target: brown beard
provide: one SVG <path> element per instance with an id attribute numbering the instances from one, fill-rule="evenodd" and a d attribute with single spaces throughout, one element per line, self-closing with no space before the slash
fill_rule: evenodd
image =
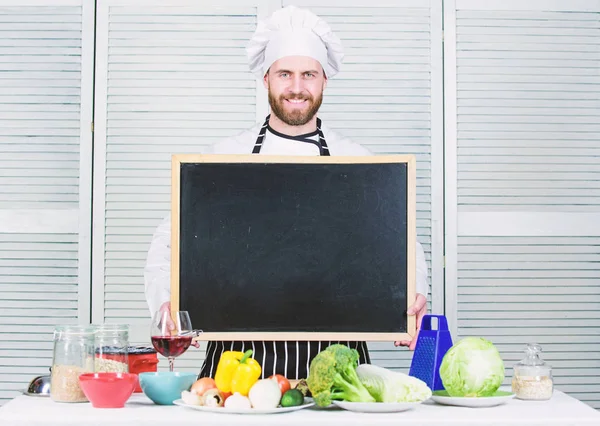
<path id="1" fill-rule="evenodd" d="M 305 96 L 303 95 L 281 95 L 277 100 L 273 95 L 269 89 L 268 97 L 272 113 L 285 123 L 292 126 L 300 126 L 309 122 L 315 115 L 318 111 L 322 103 L 322 93 L 315 99 L 309 94 Z M 291 112 L 287 112 L 283 105 L 286 99 L 306 99 L 309 104 L 309 108 L 305 112 L 301 110 L 295 110 Z"/>

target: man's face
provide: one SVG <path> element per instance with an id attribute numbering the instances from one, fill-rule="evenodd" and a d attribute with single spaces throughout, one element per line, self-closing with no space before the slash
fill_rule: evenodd
<path id="1" fill-rule="evenodd" d="M 273 63 L 264 79 L 265 86 L 268 90 L 268 95 L 272 113 L 285 123 L 294 126 L 298 126 L 306 124 L 314 117 L 321 105 L 323 91 L 326 86 L 326 79 L 322 67 L 318 61 L 312 58 L 301 56 L 292 56 L 282 58 Z"/>

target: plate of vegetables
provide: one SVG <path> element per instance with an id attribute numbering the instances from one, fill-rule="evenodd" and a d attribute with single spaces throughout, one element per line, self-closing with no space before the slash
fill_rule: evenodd
<path id="1" fill-rule="evenodd" d="M 238 394 L 227 398 L 227 400 L 233 398 L 232 403 L 225 407 L 191 405 L 184 402 L 180 399 L 173 402 L 175 403 L 173 404 L 201 411 L 228 414 L 275 414 L 296 411 L 314 406 L 314 402 L 306 400 L 300 405 L 283 407 L 280 403 L 276 408 L 254 408 L 243 400 L 235 400 L 238 398 L 246 398 Z"/>
<path id="2" fill-rule="evenodd" d="M 181 398 L 173 402 L 176 405 L 201 411 L 229 414 L 274 414 L 300 410 L 316 405 L 311 399 L 304 398 L 307 394 L 306 381 L 302 381 L 293 389 L 288 379 L 282 375 L 277 374 L 260 380 L 261 366 L 251 356 L 253 350 L 249 350 L 244 353 L 233 351 L 224 352 L 218 364 L 214 379 L 206 377 L 200 379 L 192 385 L 189 390 L 184 390 L 181 394 Z"/>
<path id="3" fill-rule="evenodd" d="M 347 410 L 359 412 L 398 412 L 412 409 L 431 397 L 432 393 L 431 389 L 421 380 L 403 373 L 370 364 L 364 364 L 358 365 L 359 356 L 357 351 L 340 344 L 334 344 L 319 353 L 311 363 L 307 384 L 317 407 L 321 408 L 334 406 Z"/>
<path id="4" fill-rule="evenodd" d="M 507 403 L 515 397 L 514 393 L 499 389 L 505 379 L 505 371 L 503 359 L 494 344 L 485 338 L 473 336 L 469 336 L 458 341 L 447 351 L 442 360 L 439 371 L 440 377 L 444 385 L 445 390 L 436 390 L 433 394 L 431 399 L 438 404 L 475 408 L 480 407 L 491 407 Z"/>
<path id="5" fill-rule="evenodd" d="M 303 393 L 298 389 L 284 388 L 283 394 L 279 385 L 283 381 L 275 377 L 256 381 L 250 388 L 247 395 L 237 392 L 230 394 L 221 392 L 215 387 L 208 389 L 203 393 L 192 390 L 182 392 L 182 399 L 174 401 L 175 405 L 186 407 L 200 411 L 230 414 L 275 414 L 301 410 L 315 405 L 312 399 L 304 397 Z"/>

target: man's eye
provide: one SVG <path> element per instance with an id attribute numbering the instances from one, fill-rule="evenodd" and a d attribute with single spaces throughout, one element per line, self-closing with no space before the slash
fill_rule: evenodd
<path id="1" fill-rule="evenodd" d="M 283 78 L 287 78 L 288 77 L 288 73 L 282 73 L 279 75 Z"/>
<path id="2" fill-rule="evenodd" d="M 310 78 L 314 77 L 314 74 L 312 73 L 306 73 L 306 76 Z"/>

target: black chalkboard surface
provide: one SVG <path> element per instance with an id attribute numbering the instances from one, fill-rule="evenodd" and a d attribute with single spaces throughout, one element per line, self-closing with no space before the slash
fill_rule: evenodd
<path id="1" fill-rule="evenodd" d="M 223 156 L 173 156 L 172 305 L 189 312 L 194 327 L 205 331 L 199 339 L 322 340 L 346 339 L 395 340 L 414 335 L 414 317 L 407 317 L 406 311 L 415 294 L 415 189 L 414 156 L 324 157 L 272 157 L 261 155 Z"/>

